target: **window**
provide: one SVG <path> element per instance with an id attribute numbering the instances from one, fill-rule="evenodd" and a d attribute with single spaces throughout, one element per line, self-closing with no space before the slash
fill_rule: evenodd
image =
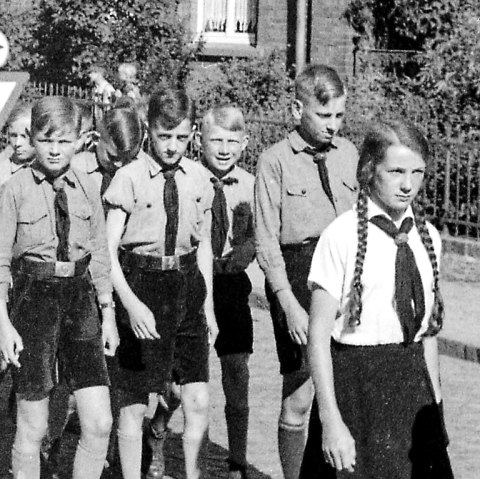
<path id="1" fill-rule="evenodd" d="M 207 43 L 233 43 L 255 45 L 256 41 L 257 25 L 258 0 L 198 0 L 198 16 L 197 31 Z"/>

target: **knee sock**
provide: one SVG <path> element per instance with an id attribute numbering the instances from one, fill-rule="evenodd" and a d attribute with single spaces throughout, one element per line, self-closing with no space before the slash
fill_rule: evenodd
<path id="1" fill-rule="evenodd" d="M 40 453 L 32 455 L 19 452 L 13 445 L 12 452 L 12 465 L 13 479 L 40 479 Z"/>
<path id="2" fill-rule="evenodd" d="M 292 425 L 284 423 L 280 421 L 278 429 L 278 437 L 279 453 L 282 467 L 285 479 L 298 479 L 304 451 L 306 439 L 306 424 L 296 425 Z"/>
<path id="3" fill-rule="evenodd" d="M 227 427 L 229 448 L 229 460 L 237 465 L 246 466 L 247 442 L 249 415 L 249 407 L 238 408 L 227 405 L 225 407 L 225 415 Z"/>
<path id="4" fill-rule="evenodd" d="M 73 467 L 72 479 L 99 479 L 102 474 L 105 462 L 107 452 L 108 444 L 106 441 L 103 450 L 94 451 L 86 447 L 80 440 L 77 446 Z"/>
<path id="5" fill-rule="evenodd" d="M 124 479 L 141 479 L 142 445 L 142 435 L 127 435 L 118 430 L 117 434 L 118 440 L 118 447 L 122 471 Z"/>

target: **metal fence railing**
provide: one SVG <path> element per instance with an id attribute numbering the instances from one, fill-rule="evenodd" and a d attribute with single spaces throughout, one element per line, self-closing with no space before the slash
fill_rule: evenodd
<path id="1" fill-rule="evenodd" d="M 429 218 L 444 232 L 452 235 L 480 239 L 480 143 L 453 138 L 443 139 L 430 138 L 432 153 L 432 166 L 425 185 L 425 202 Z M 247 115 L 246 120 L 249 137 L 249 143 L 240 163 L 249 171 L 254 173 L 258 157 L 261 152 L 284 137 L 293 125 L 289 114 L 286 112 L 278 117 L 260 114 Z M 50 84 L 31 84 L 28 91 L 30 100 L 46 95 L 59 94 L 86 101 L 93 105 L 91 90 Z M 361 125 L 350 121 L 343 134 L 359 147 L 362 140 L 363 132 Z M 192 144 L 191 156 L 197 158 L 199 153 Z M 5 131 L 0 136 L 0 146 L 6 142 Z"/>

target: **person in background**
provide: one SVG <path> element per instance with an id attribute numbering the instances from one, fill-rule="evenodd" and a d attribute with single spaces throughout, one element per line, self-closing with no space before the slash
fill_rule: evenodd
<path id="1" fill-rule="evenodd" d="M 306 360 L 306 350 L 308 327 L 308 315 L 311 294 L 307 287 L 307 277 L 314 248 L 319 236 L 330 222 L 353 205 L 356 195 L 356 181 L 355 176 L 358 154 L 354 145 L 338 135 L 345 116 L 346 89 L 335 70 L 325 65 L 310 65 L 296 78 L 296 96 L 291 109 L 298 126 L 287 137 L 261 154 L 258 162 L 255 186 L 255 222 L 257 259 L 266 276 L 266 292 L 270 307 L 281 373 L 283 377 L 282 398 L 278 429 L 279 454 L 285 479 L 297 479 L 304 450 L 308 417 L 314 395 Z"/>
<path id="2" fill-rule="evenodd" d="M 431 162 L 427 142 L 418 127 L 402 122 L 381 122 L 369 128 L 361 148 L 357 176 L 360 189 L 356 207 L 339 217 L 323 232 L 314 254 L 308 281 L 312 294 L 308 347 L 308 355 L 318 403 L 313 406 L 306 449 L 300 477 L 304 479 L 323 478 L 343 478 L 454 479 L 446 448 L 448 441 L 443 418 L 437 338 L 443 323 L 444 307 L 439 288 L 440 235 L 430 223 L 426 222 L 422 202 L 416 200 Z"/>
<path id="3" fill-rule="evenodd" d="M 12 111 L 7 122 L 7 134 L 8 142 L 7 146 L 0 154 L 0 185 L 6 181 L 24 166 L 30 163 L 34 159 L 35 151 L 30 141 L 31 113 L 32 107 L 29 103 L 19 102 Z"/>

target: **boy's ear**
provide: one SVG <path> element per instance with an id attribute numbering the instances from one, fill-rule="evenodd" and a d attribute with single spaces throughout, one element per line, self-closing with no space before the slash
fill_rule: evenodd
<path id="1" fill-rule="evenodd" d="M 249 138 L 249 137 L 246 133 L 243 137 L 241 147 L 241 151 L 244 151 L 248 144 Z"/>
<path id="2" fill-rule="evenodd" d="M 200 130 L 196 129 L 194 132 L 194 136 L 193 139 L 197 147 L 200 148 L 202 147 L 202 135 Z"/>
<path id="3" fill-rule="evenodd" d="M 300 121 L 301 117 L 302 117 L 304 107 L 303 102 L 297 99 L 295 99 L 292 104 L 292 115 L 295 121 Z"/>

